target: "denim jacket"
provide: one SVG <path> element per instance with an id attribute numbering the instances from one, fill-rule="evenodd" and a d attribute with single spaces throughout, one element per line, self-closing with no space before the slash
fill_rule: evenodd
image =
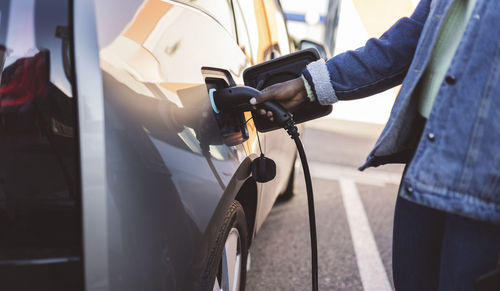
<path id="1" fill-rule="evenodd" d="M 402 18 L 378 39 L 370 39 L 364 47 L 338 55 L 325 63 L 321 60 L 310 64 L 303 73 L 321 104 L 329 104 L 337 101 L 361 98 L 380 92 L 402 83 L 401 89 L 393 107 L 389 120 L 366 162 L 360 169 L 395 162 L 409 162 L 403 178 L 399 193 L 402 197 L 419 204 L 480 220 L 500 224 L 500 0 L 478 0 L 444 80 L 441 85 L 428 120 L 421 136 L 412 131 L 418 112 L 417 100 L 411 95 L 428 62 L 444 18 L 453 0 L 421 0 L 411 18 Z"/>

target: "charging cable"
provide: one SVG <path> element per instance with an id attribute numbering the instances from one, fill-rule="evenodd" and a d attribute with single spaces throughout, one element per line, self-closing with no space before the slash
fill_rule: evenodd
<path id="1" fill-rule="evenodd" d="M 317 236 L 315 216 L 314 199 L 312 181 L 309 168 L 307 159 L 304 148 L 300 139 L 298 130 L 294 123 L 293 118 L 290 119 L 283 127 L 294 141 L 296 145 L 299 155 L 303 169 L 306 186 L 308 205 L 309 222 L 310 232 L 311 255 L 312 291 L 318 291 L 318 265 L 317 242 Z M 273 113 L 273 115 L 277 113 Z"/>
<path id="2" fill-rule="evenodd" d="M 314 199 L 312 184 L 312 181 L 304 148 L 299 136 L 299 133 L 292 116 L 288 111 L 278 104 L 268 101 L 256 106 L 260 109 L 264 109 L 273 112 L 274 121 L 280 126 L 286 130 L 289 135 L 295 142 L 299 155 L 303 169 L 306 186 L 307 197 L 308 201 L 308 208 L 310 232 L 311 254 L 312 291 L 318 291 L 318 266 L 317 243 L 317 236 L 315 216 Z"/>

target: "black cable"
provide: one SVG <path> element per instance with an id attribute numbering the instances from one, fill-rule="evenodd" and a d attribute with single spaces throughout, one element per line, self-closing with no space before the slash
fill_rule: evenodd
<path id="1" fill-rule="evenodd" d="M 259 135 L 259 133 L 260 132 L 256 131 L 257 138 L 260 152 L 261 156 L 263 156 L 262 148 L 261 147 L 261 143 Z"/>
<path id="2" fill-rule="evenodd" d="M 312 285 L 312 291 L 318 291 L 318 266 L 317 243 L 317 233 L 316 228 L 315 213 L 313 191 L 312 182 L 308 164 L 304 148 L 300 139 L 297 127 L 293 124 L 293 120 L 292 120 L 284 127 L 295 142 L 299 155 L 303 169 L 306 186 L 307 197 L 308 201 L 308 208 L 309 218 L 310 232 L 311 254 Z"/>
<path id="3" fill-rule="evenodd" d="M 256 132 L 258 143 L 261 156 L 263 156 L 262 147 L 261 148 L 261 143 L 258 130 Z M 249 122 L 249 121 L 253 119 L 253 116 L 251 117 L 247 120 L 246 119 L 245 124 Z"/>

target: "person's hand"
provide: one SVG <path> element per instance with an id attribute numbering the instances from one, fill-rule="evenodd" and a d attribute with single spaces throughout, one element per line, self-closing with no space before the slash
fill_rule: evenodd
<path id="1" fill-rule="evenodd" d="M 303 102 L 307 99 L 307 93 L 305 88 L 304 83 L 301 77 L 284 82 L 275 84 L 266 88 L 262 90 L 262 93 L 249 100 L 250 102 L 256 109 L 255 105 L 267 101 L 273 101 L 277 102 L 286 109 L 290 109 L 298 105 Z M 271 111 L 267 111 L 263 109 L 259 109 L 258 112 L 261 115 L 267 115 L 270 120 L 273 121 L 273 115 Z"/>

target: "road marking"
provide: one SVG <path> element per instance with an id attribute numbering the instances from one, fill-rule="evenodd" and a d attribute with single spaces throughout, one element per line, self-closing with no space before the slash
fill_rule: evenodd
<path id="1" fill-rule="evenodd" d="M 386 273 L 371 229 L 360 197 L 354 181 L 349 179 L 343 178 L 339 175 L 339 180 L 343 202 L 345 209 L 352 239 L 358 267 L 362 283 L 365 291 L 393 291 Z M 314 169 L 315 165 L 310 168 Z"/>
<path id="2" fill-rule="evenodd" d="M 320 162 L 309 162 L 312 177 L 317 178 L 331 180 L 347 179 L 358 183 L 379 186 L 384 186 L 387 184 L 399 185 L 402 173 L 398 173 L 376 170 L 367 170 L 363 172 L 358 171 L 356 168 L 329 164 Z"/>

